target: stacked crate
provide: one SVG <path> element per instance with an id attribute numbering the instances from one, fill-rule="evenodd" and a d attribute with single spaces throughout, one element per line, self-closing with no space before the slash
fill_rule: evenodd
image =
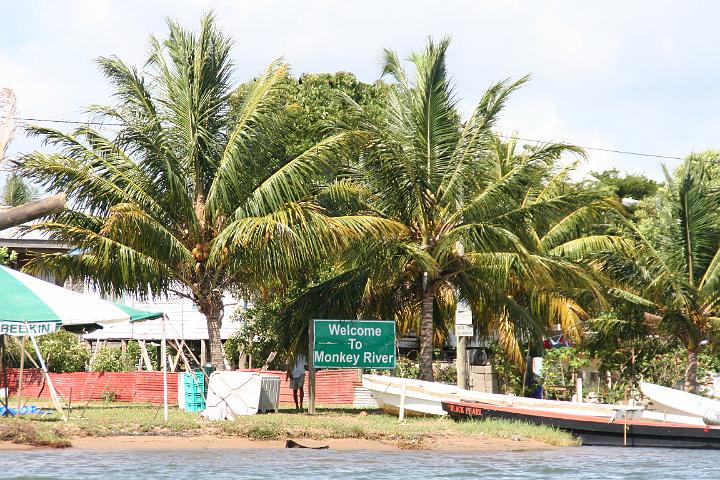
<path id="1" fill-rule="evenodd" d="M 491 365 L 480 366 L 470 365 L 469 386 L 470 390 L 488 393 L 500 393 L 498 378 L 497 374 Z"/>
<path id="2" fill-rule="evenodd" d="M 193 372 L 185 372 L 182 374 L 184 397 L 184 407 L 186 411 L 193 412 L 203 411 L 205 408 L 205 400 L 207 393 L 207 380 L 202 370 L 197 369 Z"/>

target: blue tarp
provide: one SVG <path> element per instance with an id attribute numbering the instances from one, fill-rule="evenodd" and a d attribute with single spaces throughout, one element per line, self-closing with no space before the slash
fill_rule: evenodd
<path id="1" fill-rule="evenodd" d="M 21 408 L 19 412 L 17 408 L 7 408 L 3 406 L 0 406 L 0 416 L 12 415 L 11 416 L 30 414 L 45 414 L 49 412 L 40 408 L 36 406 L 25 406 Z"/>

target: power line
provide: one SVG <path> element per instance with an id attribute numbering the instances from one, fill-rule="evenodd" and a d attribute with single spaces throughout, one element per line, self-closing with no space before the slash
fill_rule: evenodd
<path id="1" fill-rule="evenodd" d="M 586 150 L 614 153 L 624 155 L 629 155 L 653 158 L 677 160 L 684 160 L 683 157 L 629 151 L 578 145 L 577 146 Z M 20 121 L 39 122 L 58 123 L 82 125 L 115 126 L 122 126 L 122 124 L 114 123 L 68 120 L 33 118 L 13 117 Z M 502 138 L 539 143 L 552 143 L 545 140 L 532 139 L 514 136 L 499 134 Z"/>
<path id="2" fill-rule="evenodd" d="M 55 119 L 31 118 L 18 117 L 14 117 L 15 120 L 30 122 L 38 122 L 57 123 L 72 124 L 89 125 L 112 126 L 121 126 L 123 124 L 102 122 L 84 121 L 65 120 Z"/>
<path id="3" fill-rule="evenodd" d="M 586 150 L 590 150 L 637 156 L 665 159 L 684 160 L 684 158 L 676 156 L 652 154 L 646 153 L 627 151 L 595 147 L 590 147 L 578 145 L 577 146 Z M 500 134 L 498 135 L 506 139 L 511 139 L 539 143 L 552 143 L 544 140 L 531 139 Z"/>

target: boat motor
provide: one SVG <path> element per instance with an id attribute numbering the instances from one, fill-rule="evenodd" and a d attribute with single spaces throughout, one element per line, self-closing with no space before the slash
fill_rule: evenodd
<path id="1" fill-rule="evenodd" d="M 706 425 L 720 425 L 720 412 L 713 410 L 706 410 L 703 416 L 703 420 Z"/>

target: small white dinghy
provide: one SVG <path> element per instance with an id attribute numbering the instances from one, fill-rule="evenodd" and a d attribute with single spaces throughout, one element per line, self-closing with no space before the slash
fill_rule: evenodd
<path id="1" fill-rule="evenodd" d="M 580 403 L 522 397 L 465 390 L 453 385 L 410 379 L 377 375 L 363 375 L 363 386 L 369 390 L 376 401 L 382 409 L 391 413 L 398 413 L 402 403 L 407 415 L 447 415 L 441 406 L 441 401 L 452 401 L 480 402 L 493 405 L 530 407 L 539 410 L 578 414 L 611 418 L 638 418 L 641 414 L 644 407 L 617 405 Z"/>
<path id="2" fill-rule="evenodd" d="M 706 425 L 715 425 L 720 424 L 720 402 L 708 398 L 682 391 L 650 383 L 640 382 L 640 389 L 644 395 L 651 401 L 650 409 L 661 412 L 702 418 Z"/>

